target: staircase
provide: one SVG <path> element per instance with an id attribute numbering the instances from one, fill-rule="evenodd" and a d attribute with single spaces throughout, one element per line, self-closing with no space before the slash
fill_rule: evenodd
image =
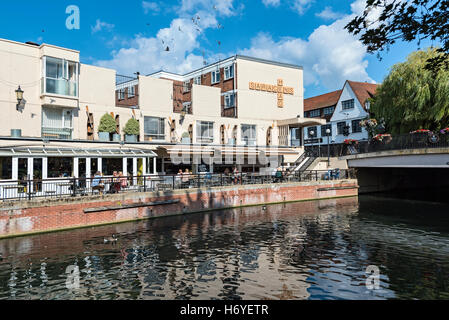
<path id="1" fill-rule="evenodd" d="M 314 156 L 306 154 L 306 152 L 305 152 L 287 169 L 292 173 L 303 172 L 307 170 L 315 161 L 318 158 Z"/>

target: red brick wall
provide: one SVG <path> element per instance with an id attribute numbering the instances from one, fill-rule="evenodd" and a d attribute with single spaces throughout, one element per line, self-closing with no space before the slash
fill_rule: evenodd
<path id="1" fill-rule="evenodd" d="M 126 194 L 114 196 L 106 196 L 102 199 L 97 198 L 77 200 L 70 198 L 53 203 L 39 204 L 23 204 L 21 210 L 18 205 L 10 209 L 3 207 L 0 212 L 0 237 L 62 229 L 96 225 L 156 217 L 160 217 L 207 210 L 236 207 L 244 205 L 252 205 L 283 202 L 352 196 L 357 196 L 357 182 L 353 180 L 344 181 L 313 183 L 300 183 L 227 187 L 223 188 L 201 189 L 192 189 L 159 195 L 155 193 L 137 194 Z M 90 213 L 84 213 L 83 209 L 166 200 L 179 200 L 179 203 L 164 205 Z M 339 189 L 327 191 L 317 191 L 321 188 L 336 187 L 349 186 L 354 188 Z"/>

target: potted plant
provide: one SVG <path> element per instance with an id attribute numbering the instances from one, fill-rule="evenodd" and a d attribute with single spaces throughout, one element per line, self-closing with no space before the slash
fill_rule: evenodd
<path id="1" fill-rule="evenodd" d="M 181 143 L 182 142 L 184 144 L 190 144 L 191 142 L 191 141 L 189 133 L 185 132 L 182 135 Z"/>
<path id="2" fill-rule="evenodd" d="M 98 130 L 99 139 L 102 141 L 110 141 L 110 135 L 116 131 L 116 123 L 114 119 L 111 114 L 105 113 L 100 120 L 100 122 Z"/>
<path id="3" fill-rule="evenodd" d="M 126 124 L 124 129 L 125 137 L 125 141 L 130 142 L 137 142 L 137 137 L 140 133 L 140 128 L 139 123 L 136 119 L 132 118 L 130 118 Z"/>

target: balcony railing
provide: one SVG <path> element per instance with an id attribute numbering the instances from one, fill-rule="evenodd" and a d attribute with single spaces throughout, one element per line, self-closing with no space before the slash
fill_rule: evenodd
<path id="1" fill-rule="evenodd" d="M 272 174 L 248 173 L 228 174 L 218 174 L 204 173 L 193 175 L 134 176 L 120 177 L 69 178 L 22 180 L 14 181 L 0 181 L 0 200 L 5 201 L 43 199 L 58 199 L 66 197 L 82 197 L 103 194 L 113 194 L 129 192 L 155 192 L 207 187 L 219 187 L 237 185 L 268 184 L 294 182 L 350 179 L 355 177 L 354 171 L 350 170 L 316 171 L 309 171 L 283 172 L 279 171 Z"/>
<path id="2" fill-rule="evenodd" d="M 53 94 L 67 96 L 78 97 L 78 82 L 64 79 L 42 78 L 42 94 Z"/>
<path id="3" fill-rule="evenodd" d="M 55 139 L 71 140 L 72 138 L 72 133 L 73 129 L 69 128 L 44 128 L 43 126 L 42 131 L 42 138 Z"/>

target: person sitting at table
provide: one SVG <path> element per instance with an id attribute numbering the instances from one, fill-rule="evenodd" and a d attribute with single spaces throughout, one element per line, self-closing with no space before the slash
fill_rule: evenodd
<path id="1" fill-rule="evenodd" d="M 182 179 L 182 188 L 187 188 L 189 184 L 189 182 L 191 178 L 190 172 L 188 168 L 187 168 L 183 174 Z"/>
<path id="2" fill-rule="evenodd" d="M 103 186 L 101 178 L 102 178 L 101 174 L 102 173 L 98 171 L 95 175 L 93 180 L 92 181 L 92 189 L 93 191 L 98 190 L 100 193 L 101 195 L 103 192 L 105 187 Z"/>
<path id="3" fill-rule="evenodd" d="M 119 172 L 118 176 L 119 176 L 120 187 L 123 188 L 127 188 L 128 184 L 127 178 L 123 175 L 123 172 Z"/>
<path id="4" fill-rule="evenodd" d="M 120 191 L 121 187 L 120 183 L 120 179 L 117 171 L 115 171 L 113 172 L 112 185 L 111 192 L 114 193 L 118 193 Z"/>
<path id="5" fill-rule="evenodd" d="M 234 167 L 233 172 L 233 176 L 234 184 L 239 184 L 241 181 L 241 175 L 239 175 L 239 171 L 237 167 Z"/>

